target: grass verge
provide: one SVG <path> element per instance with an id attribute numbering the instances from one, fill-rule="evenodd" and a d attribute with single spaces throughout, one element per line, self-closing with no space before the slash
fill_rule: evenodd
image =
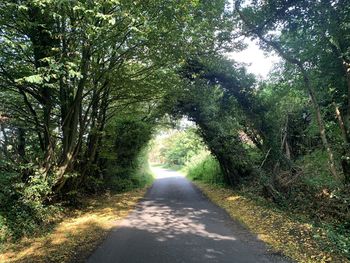
<path id="1" fill-rule="evenodd" d="M 231 217 L 239 221 L 275 250 L 299 262 L 305 262 L 309 263 L 314 262 L 324 263 L 329 262 L 345 263 L 350 261 L 341 255 L 328 252 L 330 248 L 324 249 L 328 246 L 332 246 L 324 230 L 320 228 L 315 227 L 308 223 L 301 222 L 291 217 L 284 212 L 276 209 L 261 202 L 252 199 L 236 191 L 218 186 L 208 184 L 196 181 L 194 183 L 199 187 L 208 198 L 218 205 L 223 208 L 229 213 Z"/>
<path id="2" fill-rule="evenodd" d="M 101 196 L 87 199 L 84 204 L 85 209 L 72 211 L 65 215 L 64 219 L 49 230 L 47 234 L 37 237 L 30 237 L 24 238 L 15 243 L 9 243 L 4 245 L 3 250 L 0 254 L 0 262 L 13 263 L 17 263 L 66 262 L 83 262 L 90 253 L 106 236 L 109 231 L 118 224 L 117 220 L 125 217 L 138 201 L 144 195 L 146 188 L 141 189 L 134 189 L 128 192 L 117 194 L 105 194 Z"/>

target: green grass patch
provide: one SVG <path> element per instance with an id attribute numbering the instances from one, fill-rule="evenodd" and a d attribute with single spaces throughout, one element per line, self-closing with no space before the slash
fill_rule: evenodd
<path id="1" fill-rule="evenodd" d="M 212 156 L 206 153 L 202 155 L 196 156 L 196 158 L 192 158 L 190 163 L 188 163 L 184 169 L 184 171 L 191 180 L 200 181 L 213 184 L 223 185 L 224 183 L 223 176 L 219 165 L 216 159 Z"/>

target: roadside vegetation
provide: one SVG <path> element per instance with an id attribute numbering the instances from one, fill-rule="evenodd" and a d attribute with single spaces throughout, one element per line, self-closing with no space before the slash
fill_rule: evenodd
<path id="1" fill-rule="evenodd" d="M 185 118 L 196 125 L 167 137 L 159 156 L 162 162 L 172 166 L 183 167 L 192 179 L 233 189 L 255 200 L 260 200 L 325 230 L 332 246 L 323 248 L 349 259 L 350 213 L 350 30 L 350 6 L 346 0 L 312 1 L 180 0 L 171 2 L 163 0 L 146 1 L 112 0 L 99 1 L 3 0 L 0 4 L 0 242 L 3 247 L 39 232 L 52 222 L 52 216 L 81 206 L 89 196 L 110 192 L 117 193 L 143 186 L 150 180 L 145 169 L 149 144 L 160 130 L 176 126 Z M 245 65 L 228 58 L 227 53 L 245 49 L 247 39 L 254 40 L 266 54 L 276 54 L 281 60 L 265 80 L 247 72 Z"/>
<path id="2" fill-rule="evenodd" d="M 48 225 L 56 225 L 54 217 L 72 208 L 79 208 L 90 195 L 104 194 L 107 190 L 114 194 L 142 187 L 151 180 L 147 168 L 147 151 L 148 143 L 157 127 L 163 123 L 165 97 L 169 92 L 182 89 L 183 84 L 178 72 L 186 57 L 196 56 L 197 50 L 210 54 L 214 46 L 223 44 L 222 50 L 230 49 L 227 43 L 229 35 L 218 41 L 214 35 L 220 32 L 218 25 L 225 31 L 232 27 L 224 10 L 225 3 L 221 1 L 208 2 L 182 1 L 170 4 L 163 1 L 148 2 L 142 1 L 52 1 L 40 0 L 18 1 L 0 1 L 0 213 L 0 247 L 7 247 L 7 243 L 15 243 L 24 238 L 31 238 L 38 232 L 45 232 Z M 169 17 L 176 17 L 177 23 L 172 23 Z"/>
<path id="3" fill-rule="evenodd" d="M 30 263 L 67 262 L 84 262 L 89 255 L 104 239 L 108 233 L 112 228 L 117 226 L 118 221 L 125 217 L 138 201 L 145 194 L 145 189 L 134 189 L 127 192 L 118 194 L 107 192 L 102 195 L 96 196 L 91 196 L 85 199 L 79 208 L 66 210 L 46 218 L 51 220 L 51 226 L 43 226 L 40 232 L 33 234 L 14 243 L 6 243 L 0 256 L 0 262 L 12 263 Z"/>
<path id="4" fill-rule="evenodd" d="M 348 222 L 346 218 L 347 208 L 341 204 L 347 202 L 346 195 L 334 197 L 338 201 L 326 201 L 327 191 L 336 191 L 340 185 L 335 185 L 331 177 L 324 174 L 324 167 L 318 167 L 319 161 L 323 158 L 319 156 L 314 160 L 314 154 L 321 154 L 317 151 L 298 160 L 300 167 L 299 174 L 292 178 L 282 172 L 278 175 L 282 185 L 287 180 L 292 180 L 286 188 L 275 188 L 272 196 L 270 192 L 269 178 L 271 173 L 261 170 L 257 178 L 244 181 L 234 188 L 224 180 L 224 175 L 217 160 L 208 150 L 201 138 L 200 133 L 195 126 L 185 129 L 167 131 L 169 136 L 164 136 L 158 140 L 158 148 L 154 148 L 151 153 L 154 159 L 165 166 L 172 168 L 174 163 L 181 164 L 176 167 L 189 178 L 214 202 L 225 209 L 234 219 L 239 221 L 275 250 L 300 262 L 349 262 L 350 256 L 349 250 L 350 242 L 347 227 Z M 247 149 L 252 156 L 256 155 L 256 149 L 252 148 L 248 141 Z M 342 202 L 335 206 L 336 202 Z"/>
<path id="5" fill-rule="evenodd" d="M 322 263 L 331 262 L 350 262 L 346 255 L 342 254 L 344 247 L 338 246 L 338 242 L 334 241 L 343 237 L 337 236 L 329 231 L 328 227 L 323 227 L 317 224 L 313 224 L 310 220 L 299 215 L 290 213 L 287 209 L 282 209 L 261 198 L 253 197 L 250 192 L 244 191 L 235 191 L 229 188 L 196 181 L 196 184 L 210 200 L 225 209 L 232 218 L 240 222 L 250 230 L 257 235 L 257 238 L 267 243 L 271 248 L 274 253 L 281 254 L 299 262 L 318 262 Z"/>

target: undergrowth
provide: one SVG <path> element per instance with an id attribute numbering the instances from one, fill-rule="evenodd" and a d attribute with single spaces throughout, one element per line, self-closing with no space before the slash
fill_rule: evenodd
<path id="1" fill-rule="evenodd" d="M 319 162 L 324 157 L 323 153 L 315 152 L 297 163 L 302 167 L 304 173 L 291 175 L 291 174 L 283 171 L 272 180 L 270 175 L 261 172 L 260 176 L 249 182 L 242 184 L 235 190 L 235 194 L 243 196 L 260 207 L 279 211 L 296 222 L 311 225 L 313 229 L 318 229 L 317 231 L 310 233 L 308 237 L 317 242 L 318 250 L 322 250 L 326 254 L 341 255 L 346 258 L 350 259 L 350 207 L 349 190 L 334 181 Z M 183 169 L 191 180 L 203 182 L 210 185 L 215 185 L 224 189 L 225 187 L 222 174 L 218 163 L 211 155 L 202 155 L 188 163 Z M 266 186 L 273 187 L 273 194 L 266 190 Z M 311 251 L 310 253 L 310 262 L 318 262 L 315 258 L 311 258 Z"/>
<path id="2" fill-rule="evenodd" d="M 186 165 L 183 169 L 189 178 L 193 180 L 199 180 L 208 183 L 214 184 L 223 185 L 224 183 L 223 177 L 218 163 L 215 158 L 206 152 L 203 152 L 198 155 L 192 158 Z"/>
<path id="3" fill-rule="evenodd" d="M 102 194 L 86 197 L 81 208 L 75 209 L 65 210 L 60 219 L 56 219 L 55 224 L 39 235 L 24 237 L 13 242 L 7 242 L 3 244 L 2 253 L 0 250 L 0 262 L 15 263 L 20 263 L 75 262 L 83 262 L 89 254 L 105 237 L 110 230 L 117 225 L 117 220 L 125 217 L 143 195 L 144 195 L 146 188 L 143 188 L 117 194 L 110 192 L 106 192 Z"/>
<path id="4" fill-rule="evenodd" d="M 51 188 L 47 181 L 41 179 L 39 174 L 32 176 L 26 184 L 23 183 L 20 174 L 15 172 L 7 173 L 2 173 L 0 177 L 0 183 L 3 187 L 0 188 L 0 251 L 7 243 L 14 243 L 23 238 L 37 237 L 45 234 L 53 228 L 58 223 L 65 218 L 66 214 L 72 209 L 77 209 L 82 208 L 85 202 L 84 200 L 94 195 L 109 192 L 113 194 L 121 193 L 144 187 L 151 184 L 153 180 L 152 174 L 145 156 L 140 156 L 135 166 L 129 169 L 121 171 L 111 170 L 111 176 L 104 180 L 92 177 L 89 177 L 89 188 L 85 188 L 84 191 L 68 193 L 66 199 L 52 201 L 43 199 Z"/>

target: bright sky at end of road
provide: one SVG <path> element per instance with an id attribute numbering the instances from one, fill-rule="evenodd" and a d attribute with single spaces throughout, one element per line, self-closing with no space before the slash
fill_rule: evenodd
<path id="1" fill-rule="evenodd" d="M 263 50 L 261 50 L 257 42 L 258 41 L 253 41 L 249 39 L 245 39 L 244 41 L 247 45 L 246 49 L 240 52 L 235 52 L 227 53 L 226 56 L 230 59 L 232 59 L 238 62 L 245 63 L 249 73 L 252 73 L 265 79 L 267 78 L 268 74 L 272 69 L 275 63 L 279 63 L 280 59 L 275 53 L 273 53 L 266 55 Z"/>

